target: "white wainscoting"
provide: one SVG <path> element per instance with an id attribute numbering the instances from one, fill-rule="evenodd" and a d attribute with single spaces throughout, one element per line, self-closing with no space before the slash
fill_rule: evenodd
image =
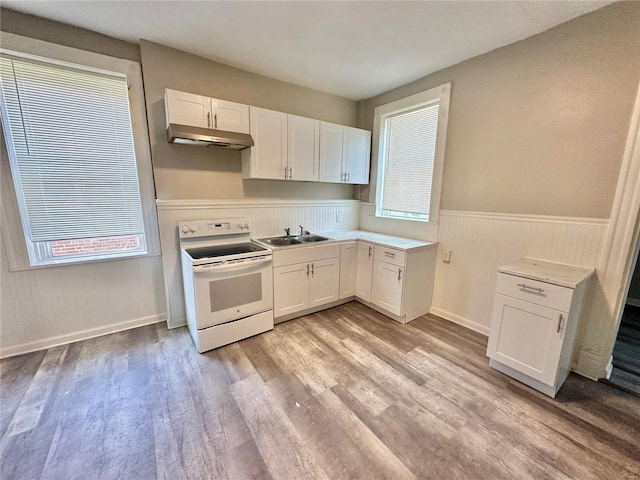
<path id="1" fill-rule="evenodd" d="M 1 288 L 0 358 L 12 356 L 165 320 L 165 300 L 162 281 L 162 266 L 160 256 L 87 263 L 13 272 L 9 271 L 6 250 L 2 247 Z"/>
<path id="2" fill-rule="evenodd" d="M 322 232 L 358 229 L 360 202 L 356 200 L 291 200 L 269 199 L 238 199 L 236 200 L 204 200 L 200 201 L 162 200 L 157 201 L 165 285 L 167 297 L 168 324 L 171 329 L 186 323 L 179 251 L 179 240 L 177 225 L 180 221 L 234 218 L 250 218 L 252 223 L 252 236 L 256 238 L 284 234 L 284 228 L 290 227 L 293 234 L 300 224 L 312 232 Z"/>
<path id="3" fill-rule="evenodd" d="M 440 254 L 444 248 L 452 251 L 451 262 L 447 264 L 438 259 L 432 308 L 430 312 L 488 335 L 498 266 L 523 258 L 529 257 L 588 267 L 595 267 L 608 220 L 580 218 L 445 211 L 441 211 L 438 237 Z"/>

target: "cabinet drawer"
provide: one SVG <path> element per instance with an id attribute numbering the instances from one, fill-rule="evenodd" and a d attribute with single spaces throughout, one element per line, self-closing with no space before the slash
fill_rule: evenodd
<path id="1" fill-rule="evenodd" d="M 564 312 L 568 312 L 570 307 L 574 290 L 570 288 L 555 285 L 517 276 L 502 273 L 498 273 L 496 292 L 508 296 Z"/>
<path id="2" fill-rule="evenodd" d="M 405 267 L 405 259 L 406 253 L 403 251 L 387 247 L 379 246 L 375 246 L 375 259 L 377 260 L 386 262 L 396 266 Z"/>

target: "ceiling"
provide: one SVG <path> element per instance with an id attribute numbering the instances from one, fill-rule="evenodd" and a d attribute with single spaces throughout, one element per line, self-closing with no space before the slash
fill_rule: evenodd
<path id="1" fill-rule="evenodd" d="M 82 27 L 132 42 L 145 39 L 274 78 L 358 100 L 371 97 L 467 59 L 528 37 L 613 2 L 595 1 L 348 1 L 110 1 L 29 1 L 1 0 L 4 7 Z"/>

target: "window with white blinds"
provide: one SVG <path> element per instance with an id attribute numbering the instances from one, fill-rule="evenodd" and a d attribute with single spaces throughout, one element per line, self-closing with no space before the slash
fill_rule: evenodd
<path id="1" fill-rule="evenodd" d="M 145 231 L 132 129 L 127 80 L 125 75 L 85 69 L 2 54 L 0 58 L 1 111 L 3 125 L 17 197 L 31 263 L 35 265 L 64 261 L 124 256 L 146 252 Z"/>
<path id="2" fill-rule="evenodd" d="M 438 118 L 439 104 L 431 105 L 385 117 L 384 133 L 384 178 L 382 188 L 382 203 L 381 207 L 383 215 L 404 218 L 429 219 Z"/>
<path id="3" fill-rule="evenodd" d="M 376 108 L 374 123 L 374 137 L 377 136 L 378 152 L 378 176 L 376 202 L 376 216 L 430 222 L 436 220 L 444 151 L 444 135 L 446 128 L 449 93 L 449 84 Z"/>

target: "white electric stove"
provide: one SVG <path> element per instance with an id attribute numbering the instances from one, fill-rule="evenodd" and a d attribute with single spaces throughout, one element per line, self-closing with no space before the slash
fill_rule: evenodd
<path id="1" fill-rule="evenodd" d="M 272 252 L 251 240 L 251 225 L 249 219 L 226 219 L 222 220 L 188 221 L 178 223 L 179 231 L 186 312 L 188 328 L 200 353 L 273 329 L 273 295 Z"/>

